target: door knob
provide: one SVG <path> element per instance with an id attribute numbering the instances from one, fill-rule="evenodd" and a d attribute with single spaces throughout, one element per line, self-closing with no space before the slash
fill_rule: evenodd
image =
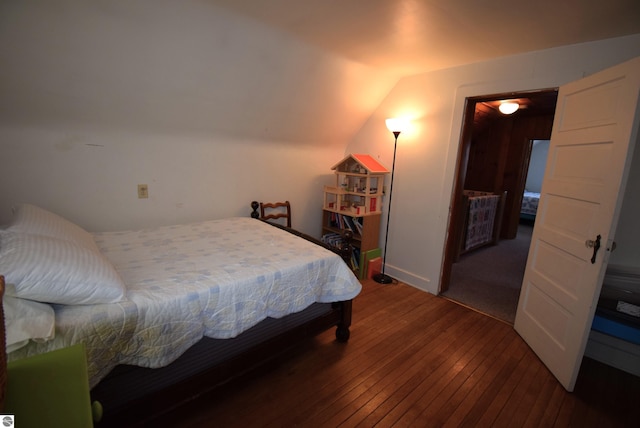
<path id="1" fill-rule="evenodd" d="M 594 240 L 587 240 L 586 239 L 585 244 L 587 248 L 593 248 L 594 250 L 593 255 L 591 259 L 591 264 L 595 264 L 596 259 L 596 255 L 601 245 L 601 235 L 597 235 L 596 239 Z"/>

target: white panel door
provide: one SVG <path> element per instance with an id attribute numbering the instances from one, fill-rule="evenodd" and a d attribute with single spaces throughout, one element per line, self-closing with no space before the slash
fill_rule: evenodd
<path id="1" fill-rule="evenodd" d="M 517 331 L 567 390 L 573 390 L 584 352 L 608 260 L 618 218 L 633 149 L 638 137 L 638 106 L 640 83 L 640 57 L 564 86 L 560 88 L 542 191 L 514 326 Z"/>

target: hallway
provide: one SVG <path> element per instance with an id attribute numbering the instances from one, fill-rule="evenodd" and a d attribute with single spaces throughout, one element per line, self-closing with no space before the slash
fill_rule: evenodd
<path id="1" fill-rule="evenodd" d="M 520 224 L 516 238 L 512 240 L 500 240 L 497 245 L 484 247 L 468 253 L 461 256 L 458 262 L 453 264 L 450 286 L 448 290 L 441 294 L 444 297 L 501 320 L 513 324 L 515 317 L 516 310 L 533 228 L 531 225 Z"/>

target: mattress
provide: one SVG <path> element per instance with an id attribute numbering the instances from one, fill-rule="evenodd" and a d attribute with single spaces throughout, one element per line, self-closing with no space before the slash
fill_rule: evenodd
<path id="1" fill-rule="evenodd" d="M 90 384 L 95 386 L 115 365 L 124 364 L 153 368 L 167 366 L 204 336 L 219 339 L 233 338 L 268 317 L 277 318 L 301 311 L 315 302 L 332 302 L 352 299 L 361 291 L 361 285 L 348 267 L 337 254 L 255 219 L 237 217 L 226 219 L 132 231 L 96 233 L 94 238 L 101 251 L 114 265 L 127 287 L 127 299 L 119 303 L 98 305 L 54 305 L 56 320 L 56 338 L 43 343 L 32 343 L 9 355 L 12 360 L 81 342 L 87 346 Z"/>

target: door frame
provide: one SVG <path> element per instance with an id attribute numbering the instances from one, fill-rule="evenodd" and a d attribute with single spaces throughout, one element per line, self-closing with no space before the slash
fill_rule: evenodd
<path id="1" fill-rule="evenodd" d="M 479 102 L 515 98 L 523 98 L 537 93 L 550 92 L 557 92 L 557 87 L 509 92 L 501 92 L 485 95 L 465 95 L 460 140 L 458 147 L 452 190 L 450 197 L 449 215 L 445 243 L 444 254 L 440 276 L 438 294 L 442 293 L 448 290 L 450 284 L 453 264 L 456 256 L 456 247 L 460 241 L 462 231 L 458 230 L 456 225 L 460 224 L 460 216 L 465 215 L 462 211 L 462 197 L 466 175 L 468 158 L 474 126 L 475 105 Z M 529 147 L 528 152 L 530 156 L 531 141 L 529 140 Z M 521 162 L 528 161 L 528 155 L 526 160 L 522 158 Z M 523 165 L 526 169 L 529 164 Z M 526 181 L 526 173 L 523 176 Z"/>

